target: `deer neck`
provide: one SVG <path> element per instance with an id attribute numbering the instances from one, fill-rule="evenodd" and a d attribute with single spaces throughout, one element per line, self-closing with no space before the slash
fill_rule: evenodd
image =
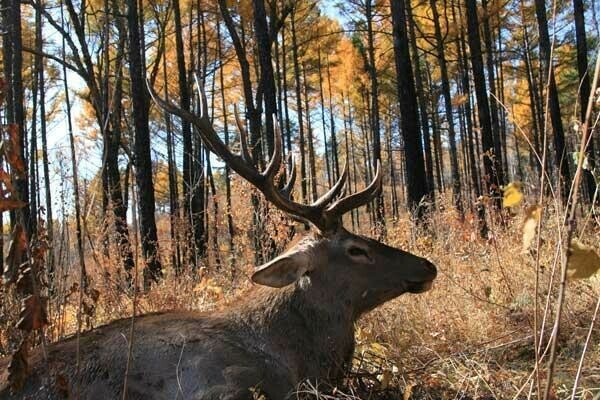
<path id="1" fill-rule="evenodd" d="M 353 313 L 349 306 L 330 293 L 311 286 L 310 282 L 302 281 L 282 289 L 259 288 L 254 292 L 255 301 L 248 301 L 241 316 L 247 326 L 251 326 L 256 338 L 262 343 L 269 343 L 265 351 L 270 353 L 282 363 L 286 365 L 296 380 L 314 377 L 325 377 L 334 378 L 339 376 L 350 361 L 354 350 L 354 328 Z"/>

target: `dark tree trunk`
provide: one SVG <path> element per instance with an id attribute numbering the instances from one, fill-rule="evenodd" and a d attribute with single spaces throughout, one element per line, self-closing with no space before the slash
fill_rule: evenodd
<path id="1" fill-rule="evenodd" d="M 284 125 L 285 139 L 285 143 L 288 154 L 291 154 L 292 149 L 291 142 L 291 132 L 289 112 L 288 92 L 287 73 L 286 41 L 285 29 L 283 28 L 281 38 L 282 60 L 282 84 L 284 112 L 284 117 L 285 121 Z M 292 158 L 289 158 L 290 165 L 287 167 L 291 167 Z"/>
<path id="2" fill-rule="evenodd" d="M 277 116 L 276 93 L 274 75 L 272 63 L 271 48 L 271 41 L 269 37 L 269 30 L 267 22 L 264 0 L 254 0 L 253 2 L 255 36 L 259 59 L 260 73 L 259 91 L 264 99 L 265 109 L 265 132 L 267 140 L 268 154 L 271 154 L 274 146 L 274 135 L 273 116 Z M 261 104 L 256 104 L 260 111 Z"/>
<path id="3" fill-rule="evenodd" d="M 433 159 L 429 124 L 427 100 L 424 91 L 423 82 L 423 78 L 416 41 L 415 24 L 412 14 L 412 7 L 408 2 L 406 5 L 406 12 L 409 20 L 410 36 L 410 41 L 415 74 L 415 85 L 419 106 L 419 113 L 424 146 L 424 152 L 427 182 L 428 197 L 434 202 L 435 190 Z"/>
<path id="4" fill-rule="evenodd" d="M 494 150 L 495 145 L 490 117 L 490 111 L 485 81 L 485 77 L 481 49 L 481 42 L 479 32 L 479 24 L 476 5 L 476 0 L 466 0 L 467 21 L 468 29 L 468 40 L 476 94 L 480 129 L 481 129 L 483 152 L 487 153 L 484 157 L 484 166 L 486 177 L 487 188 L 490 195 L 494 198 L 499 198 L 499 190 L 500 182 L 498 178 L 498 173 L 501 167 L 498 158 L 488 156 L 489 152 Z"/>
<path id="5" fill-rule="evenodd" d="M 18 134 L 18 151 L 27 166 L 26 147 L 26 134 L 22 71 L 23 63 L 21 20 L 21 9 L 19 0 L 12 0 L 7 2 L 8 9 L 5 11 L 8 15 L 9 19 L 3 27 L 8 31 L 5 35 L 5 41 L 11 49 L 5 52 L 5 57 L 7 52 L 10 57 L 7 61 L 10 65 L 11 76 L 8 82 L 10 89 L 8 94 L 13 96 L 6 99 L 6 104 L 9 105 L 7 112 L 7 122 L 17 124 Z M 29 203 L 29 191 L 27 178 L 27 174 L 24 170 L 23 173 L 15 173 L 12 177 L 16 192 L 20 200 L 24 201 L 25 203 Z M 29 238 L 35 232 L 31 231 L 34 226 L 31 219 L 31 213 L 29 207 L 23 207 L 16 212 L 11 214 L 17 216 L 12 221 L 22 223 Z"/>
<path id="6" fill-rule="evenodd" d="M 419 206 L 423 198 L 428 192 L 420 133 L 418 110 L 415 89 L 409 52 L 409 43 L 406 29 L 405 0 L 391 1 L 391 9 L 393 28 L 394 50 L 399 103 L 401 116 L 401 128 L 404 141 L 405 161 L 407 176 L 407 199 L 409 209 L 416 211 L 419 217 L 423 217 L 423 209 Z"/>
<path id="7" fill-rule="evenodd" d="M 356 155 L 356 149 L 354 137 L 354 128 L 353 130 L 354 121 L 352 111 L 352 107 L 349 96 L 348 98 L 348 124 L 351 144 L 352 164 L 352 172 L 351 174 L 352 178 L 350 182 L 354 182 L 354 192 L 357 192 L 357 187 L 358 177 Z M 355 214 L 355 219 L 357 227 L 360 227 L 360 223 L 358 209 L 354 209 L 353 211 Z"/>
<path id="8" fill-rule="evenodd" d="M 490 112 L 485 81 L 484 69 L 481 51 L 481 42 L 479 32 L 479 25 L 477 13 L 476 0 L 466 0 L 467 28 L 467 32 L 473 76 L 477 101 L 479 124 L 481 132 L 483 152 L 486 154 L 483 159 L 484 163 L 485 177 L 488 194 L 496 200 L 495 208 L 500 208 L 500 195 L 499 190 L 500 182 L 497 175 L 500 170 L 501 165 L 497 157 L 493 157 L 490 153 L 494 152 L 494 140 L 490 116 Z M 482 201 L 477 201 L 476 206 L 479 223 L 479 232 L 482 238 L 487 237 L 488 229 L 485 217 L 485 209 Z"/>
<path id="9" fill-rule="evenodd" d="M 109 184 L 109 190 L 115 221 L 115 226 L 121 261 L 131 284 L 131 272 L 134 266 L 133 254 L 129 242 L 129 231 L 127 221 L 127 208 L 123 200 L 123 194 L 121 188 L 121 177 L 118 165 L 118 157 L 119 147 L 121 143 L 121 125 L 122 111 L 121 107 L 122 89 L 122 67 L 118 68 L 115 86 L 114 95 L 116 99 L 114 103 L 112 131 L 107 130 L 105 134 L 106 158 L 106 167 Z M 122 55 L 124 50 L 124 39 L 119 53 Z"/>
<path id="10" fill-rule="evenodd" d="M 367 29 L 367 50 L 369 62 L 368 63 L 368 72 L 370 80 L 371 90 L 371 126 L 373 141 L 372 145 L 373 149 L 373 162 L 382 161 L 381 154 L 380 123 L 379 108 L 379 84 L 377 74 L 375 55 L 375 48 L 373 26 L 373 14 L 374 0 L 366 0 L 365 5 Z M 375 199 L 375 212 L 376 222 L 380 225 L 385 232 L 385 225 L 384 214 L 385 216 L 383 190 Z M 408 47 L 405 55 L 408 55 Z"/>
<path id="11" fill-rule="evenodd" d="M 538 99 L 539 91 L 536 84 L 537 80 L 536 80 L 532 63 L 530 45 L 525 13 L 525 7 L 522 0 L 521 1 L 520 6 L 522 26 L 523 26 L 523 57 L 526 70 L 529 96 L 533 133 L 533 142 L 534 150 L 540 158 L 540 160 L 534 157 L 532 149 L 530 149 L 530 159 L 535 166 L 537 173 L 537 177 L 541 176 L 542 171 L 541 158 L 541 143 L 540 145 L 542 126 L 542 120 L 541 116 L 543 111 L 538 107 L 540 103 Z"/>
<path id="12" fill-rule="evenodd" d="M 178 224 L 179 218 L 179 195 L 177 169 L 175 159 L 175 147 L 173 137 L 173 131 L 171 114 L 165 111 L 164 117 L 165 121 L 167 152 L 168 178 L 169 194 L 169 208 L 171 251 L 171 264 L 177 276 L 181 273 L 181 255 Z M 164 55 L 163 60 L 164 98 L 169 101 L 168 83 L 166 57 Z M 165 46 L 165 38 L 163 38 L 163 46 Z"/>
<path id="13" fill-rule="evenodd" d="M 459 38 L 457 42 L 457 54 L 459 54 L 459 70 L 462 93 L 465 97 L 465 101 L 463 107 L 463 114 L 466 125 L 466 136 L 462 139 L 467 142 L 467 154 L 468 154 L 472 191 L 475 199 L 480 197 L 482 193 L 481 187 L 479 159 L 475 155 L 475 145 L 472 114 L 471 90 L 464 32 L 464 28 L 461 26 Z M 453 5 L 453 16 L 456 21 L 454 3 Z M 459 12 L 462 18 L 462 16 L 459 8 Z"/>
<path id="14" fill-rule="evenodd" d="M 292 15 L 291 23 L 292 43 L 293 67 L 294 68 L 295 84 L 296 104 L 298 116 L 299 143 L 300 147 L 301 194 L 303 203 L 307 201 L 306 162 L 305 142 L 303 120 L 302 98 L 301 93 L 300 73 L 298 49 L 296 34 L 296 14 L 295 11 Z"/>
<path id="15" fill-rule="evenodd" d="M 304 87 L 304 94 L 306 115 L 307 129 L 307 137 L 309 156 L 310 185 L 311 201 L 315 201 L 317 198 L 317 178 L 315 154 L 313 139 L 312 125 L 310 115 L 310 109 L 308 93 L 308 83 L 306 75 L 306 66 L 307 65 L 303 64 L 302 68 Z"/>
<path id="16" fill-rule="evenodd" d="M 232 213 L 231 186 L 231 181 L 230 177 L 231 171 L 227 163 L 225 163 L 225 173 L 226 205 L 227 226 L 228 230 L 229 242 L 230 258 L 231 266 L 235 268 L 236 258 L 234 239 L 234 229 Z M 219 74 L 221 98 L 222 105 L 224 137 L 226 146 L 229 147 L 229 136 L 228 115 L 226 103 L 223 64 L 219 69 Z M 221 61 L 222 59 L 221 34 L 220 23 L 217 21 L 217 43 L 218 57 Z"/>
<path id="17" fill-rule="evenodd" d="M 330 125 L 330 129 L 331 149 L 333 169 L 334 175 L 334 179 L 337 179 L 340 175 L 338 152 L 337 138 L 336 134 L 333 101 L 332 87 L 330 66 L 331 64 L 327 56 L 327 69 L 328 91 L 329 103 Z"/>
<path id="18" fill-rule="evenodd" d="M 140 233 L 143 253 L 146 263 L 144 271 L 144 287 L 149 288 L 151 282 L 157 282 L 162 275 L 160 262 L 157 250 L 157 234 L 155 218 L 155 201 L 150 148 L 150 134 L 148 122 L 148 98 L 144 83 L 145 70 L 142 60 L 142 53 L 138 9 L 136 0 L 127 0 L 127 16 L 129 36 L 129 56 L 133 121 L 135 134 L 135 143 L 134 147 L 136 174 L 136 181 L 138 190 L 139 202 Z"/>
<path id="19" fill-rule="evenodd" d="M 317 67 L 319 86 L 320 103 L 321 115 L 321 123 L 323 136 L 324 156 L 325 156 L 326 170 L 329 187 L 332 187 L 333 182 L 336 178 L 332 176 L 328 145 L 326 130 L 325 102 L 324 98 L 323 81 L 322 67 L 321 60 L 321 50 L 318 46 L 317 53 Z"/>
<path id="20" fill-rule="evenodd" d="M 444 45 L 439 20 L 439 16 L 435 0 L 430 0 L 430 6 L 433 12 L 433 17 L 436 41 L 436 47 L 439 65 L 441 74 L 442 94 L 444 98 L 446 120 L 448 127 L 448 138 L 450 146 L 450 159 L 454 201 L 455 206 L 462 220 L 464 213 L 462 205 L 460 175 L 456 142 L 456 137 L 449 80 L 445 55 L 444 50 Z"/>
<path id="21" fill-rule="evenodd" d="M 482 4 L 484 15 L 482 20 L 484 41 L 486 50 L 486 62 L 489 90 L 491 94 L 489 101 L 490 116 L 491 120 L 492 132 L 494 143 L 494 155 L 497 159 L 499 166 L 496 173 L 499 184 L 504 184 L 503 170 L 502 167 L 504 165 L 503 161 L 502 142 L 498 112 L 498 106 L 495 74 L 494 49 L 490 25 L 490 16 L 487 9 L 487 0 L 482 0 Z"/>
<path id="22" fill-rule="evenodd" d="M 192 147 L 191 174 L 192 185 L 190 193 L 191 224 L 195 256 L 195 260 L 191 267 L 196 270 L 205 256 L 208 248 L 207 244 L 208 238 L 208 215 L 207 211 L 208 199 L 208 186 L 206 186 L 206 181 L 204 157 L 205 152 L 202 141 L 199 135 L 192 131 Z M 197 30 L 197 55 L 195 69 L 193 63 L 194 60 L 192 26 L 190 26 L 190 57 L 192 64 L 189 69 L 188 86 L 193 81 L 191 75 L 194 70 L 199 78 L 199 83 L 204 88 L 206 79 L 206 70 L 208 62 L 204 17 L 204 12 L 199 1 L 196 8 L 197 15 L 197 22 L 196 26 Z M 202 111 L 198 102 L 196 111 L 199 115 Z M 190 21 L 192 21 L 193 8 L 190 4 Z"/>
<path id="23" fill-rule="evenodd" d="M 193 151 L 191 125 L 182 119 L 181 124 L 181 130 L 183 142 L 183 162 L 182 166 L 183 190 L 183 207 L 184 219 L 187 224 L 187 233 L 188 237 L 187 246 L 187 263 L 191 265 L 195 265 L 196 255 L 196 249 L 195 242 L 192 240 L 194 220 L 191 208 L 191 190 L 193 186 L 192 174 L 194 158 Z M 179 0 L 173 0 L 173 5 L 175 28 L 176 59 L 177 63 L 179 90 L 179 97 L 180 107 L 186 111 L 190 111 L 190 100 L 189 87 L 187 81 L 184 46 L 183 43 L 182 20 Z"/>
<path id="24" fill-rule="evenodd" d="M 548 29 L 545 0 L 535 0 L 535 8 L 539 32 L 540 55 L 543 75 L 543 81 L 548 83 L 548 94 L 549 110 L 553 133 L 556 165 L 559 169 L 559 177 L 562 181 L 562 194 L 563 198 L 567 198 L 569 191 L 571 182 L 569 164 L 570 161 L 566 152 L 566 147 L 557 88 L 551 56 L 551 46 Z"/>
<path id="25" fill-rule="evenodd" d="M 576 33 L 577 59 L 578 71 L 580 83 L 580 109 L 581 127 L 585 121 L 587 105 L 590 95 L 590 75 L 588 70 L 587 43 L 585 25 L 584 5 L 582 0 L 573 0 L 574 13 Z M 596 186 L 593 174 L 591 172 L 595 165 L 593 140 L 590 140 L 587 149 L 588 161 L 590 169 L 585 171 L 585 181 L 590 201 L 592 200 L 596 189 Z"/>
<path id="26" fill-rule="evenodd" d="M 50 250 L 48 251 L 46 263 L 47 267 L 47 273 L 50 278 L 49 284 L 53 285 L 54 267 L 54 255 L 53 248 L 54 226 L 52 207 L 52 195 L 50 187 L 49 161 L 48 157 L 47 134 L 46 114 L 45 105 L 46 100 L 45 95 L 45 82 L 44 65 L 40 56 L 39 65 L 36 66 L 39 83 L 40 105 L 40 131 L 42 146 L 42 158 L 44 179 L 45 199 L 46 217 L 47 239 Z M 43 39 L 41 11 L 36 9 L 36 49 L 41 53 L 43 50 Z M 39 4 L 43 6 L 43 1 Z"/>

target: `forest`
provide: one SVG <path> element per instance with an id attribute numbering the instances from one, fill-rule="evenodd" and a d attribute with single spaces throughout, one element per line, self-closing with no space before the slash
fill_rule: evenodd
<path id="1" fill-rule="evenodd" d="M 600 164 L 600 5 L 589 0 L 0 0 L 0 370 L 0 399 L 176 398 L 277 400 L 288 399 L 600 399 Z M 211 387 L 209 375 L 224 385 Z M 294 383 L 281 392 L 280 381 Z"/>

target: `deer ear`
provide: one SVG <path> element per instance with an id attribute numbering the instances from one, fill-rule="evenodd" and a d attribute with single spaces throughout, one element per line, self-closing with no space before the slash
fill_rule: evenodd
<path id="1" fill-rule="evenodd" d="M 278 288 L 286 286 L 295 282 L 307 272 L 310 268 L 309 260 L 300 252 L 284 254 L 261 266 L 255 271 L 251 278 L 253 282 L 263 285 Z"/>

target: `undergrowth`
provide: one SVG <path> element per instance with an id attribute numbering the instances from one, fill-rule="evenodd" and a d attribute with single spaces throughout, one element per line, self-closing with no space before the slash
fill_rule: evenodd
<path id="1" fill-rule="evenodd" d="M 532 379 L 535 363 L 533 332 L 535 265 L 535 250 L 522 251 L 523 205 L 489 218 L 490 230 L 488 239 L 479 238 L 476 218 L 468 213 L 462 222 L 451 207 L 440 207 L 441 199 L 427 224 L 416 226 L 406 214 L 395 221 L 387 220 L 387 243 L 427 258 L 438 267 L 439 275 L 431 291 L 417 295 L 406 294 L 378 308 L 361 319 L 356 328 L 357 345 L 353 367 L 342 382 L 306 382 L 298 387 L 298 399 L 461 399 L 528 398 L 536 391 Z M 251 285 L 248 278 L 254 265 L 248 236 L 238 235 L 235 275 L 227 265 L 231 260 L 225 258 L 219 271 L 210 262 L 178 276 L 165 266 L 165 278 L 148 292 L 137 294 L 136 314 L 167 309 L 209 310 L 224 306 Z M 559 338 L 553 398 L 569 398 L 596 301 L 600 295 L 600 279 L 596 278 L 569 282 Z M 86 328 L 91 328 L 119 318 L 130 317 L 132 312 L 132 292 L 127 287 L 115 260 L 95 252 L 88 252 L 92 285 L 99 295 L 84 307 Z M 56 341 L 76 331 L 77 291 L 76 259 L 59 267 L 57 278 L 62 283 L 56 287 L 48 306 L 50 325 L 46 331 L 49 341 Z M 542 230 L 539 252 L 540 263 L 538 303 L 542 317 L 548 295 L 556 296 L 557 285 L 547 285 L 555 270 L 558 219 L 552 209 L 548 208 Z M 582 399 L 598 399 L 600 395 L 600 330 L 595 328 L 588 348 L 577 396 Z M 18 332 L 12 326 L 20 310 L 5 292 L 0 323 L 0 352 L 8 355 L 17 343 Z M 542 345 L 547 343 L 552 327 L 554 308 L 552 302 L 547 310 Z M 588 225 L 589 244 L 598 248 L 600 232 L 597 226 Z M 541 378 L 543 383 L 545 360 L 541 360 Z M 362 225 L 365 234 L 369 225 L 365 221 Z"/>

